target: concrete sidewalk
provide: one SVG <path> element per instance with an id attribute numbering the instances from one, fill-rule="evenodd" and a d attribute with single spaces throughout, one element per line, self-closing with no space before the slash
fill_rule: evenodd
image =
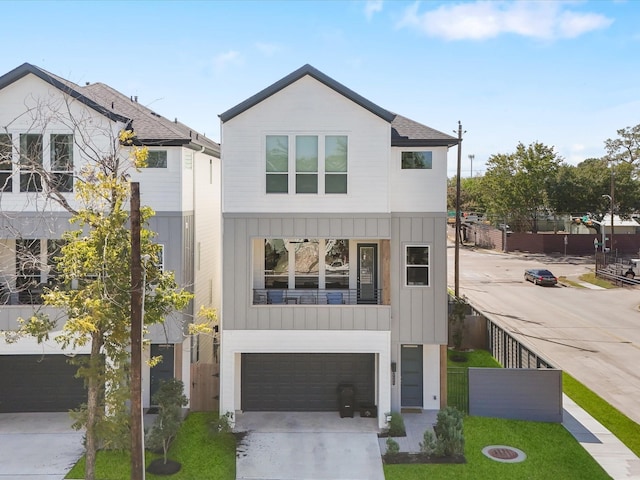
<path id="1" fill-rule="evenodd" d="M 616 437 L 583 409 L 574 402 L 570 398 L 563 394 L 563 425 L 614 480 L 640 480 L 640 459 Z M 437 419 L 437 411 L 424 411 L 420 413 L 403 413 L 407 437 L 394 437 L 403 452 L 419 452 L 424 431 L 435 424 Z M 381 454 L 386 453 L 386 439 L 381 437 L 378 441 Z"/>

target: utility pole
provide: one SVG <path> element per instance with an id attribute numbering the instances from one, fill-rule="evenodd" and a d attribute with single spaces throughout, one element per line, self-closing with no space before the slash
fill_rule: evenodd
<path id="1" fill-rule="evenodd" d="M 473 161 L 475 157 L 475 155 L 473 154 L 469 154 L 468 157 L 470 161 L 470 176 L 472 179 L 473 175 Z"/>
<path id="2" fill-rule="evenodd" d="M 131 339 L 131 378 L 130 382 L 131 398 L 130 417 L 131 435 L 131 480 L 144 480 L 145 476 L 143 432 L 142 417 L 141 381 L 142 359 L 143 286 L 141 256 L 141 243 L 140 194 L 138 182 L 131 182 L 130 220 L 131 236 Z"/>
<path id="3" fill-rule="evenodd" d="M 611 177 L 610 194 L 611 206 L 610 204 L 611 214 L 611 221 L 610 244 L 610 248 L 612 255 L 614 250 L 614 204 L 615 198 L 614 194 L 615 176 L 615 172 L 612 163 Z"/>
<path id="4" fill-rule="evenodd" d="M 461 154 L 462 134 L 463 134 L 461 122 L 459 120 L 458 125 L 458 141 L 457 164 L 456 189 L 456 211 L 455 234 L 455 280 L 454 293 L 456 298 L 459 298 L 459 251 L 460 247 L 461 213 L 460 206 L 461 184 Z"/>

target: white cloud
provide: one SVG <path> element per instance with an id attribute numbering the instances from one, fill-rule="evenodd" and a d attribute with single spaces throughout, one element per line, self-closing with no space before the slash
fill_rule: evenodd
<path id="1" fill-rule="evenodd" d="M 226 52 L 218 54 L 213 60 L 213 63 L 216 70 L 221 70 L 225 69 L 228 65 L 233 64 L 242 64 L 242 59 L 241 54 L 237 51 L 231 50 Z"/>
<path id="2" fill-rule="evenodd" d="M 383 0 L 368 0 L 365 5 L 365 15 L 367 20 L 371 20 L 374 14 L 382 11 L 383 5 Z"/>
<path id="3" fill-rule="evenodd" d="M 606 28 L 612 24 L 613 20 L 602 15 L 569 10 L 566 4 L 550 1 L 533 2 L 529 1 L 510 2 L 498 1 L 477 1 L 468 3 L 446 4 L 432 10 L 419 12 L 420 5 L 419 1 L 407 8 L 398 26 L 416 29 L 426 35 L 451 40 L 481 40 L 495 37 L 507 33 L 538 39 L 551 40 L 561 38 L 574 38 L 590 31 Z"/>
<path id="4" fill-rule="evenodd" d="M 271 58 L 271 56 L 283 49 L 279 45 L 270 43 L 260 42 L 256 42 L 255 47 L 264 55 Z"/>

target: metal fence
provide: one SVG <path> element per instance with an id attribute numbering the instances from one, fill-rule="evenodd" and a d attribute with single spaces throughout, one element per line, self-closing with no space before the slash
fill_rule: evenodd
<path id="1" fill-rule="evenodd" d="M 469 382 L 466 368 L 458 367 L 448 367 L 447 372 L 447 404 L 458 409 L 460 412 L 468 413 L 469 409 Z"/>
<path id="2" fill-rule="evenodd" d="M 527 347 L 499 326 L 487 318 L 487 348 L 494 358 L 505 368 L 556 368 L 543 358 Z"/>

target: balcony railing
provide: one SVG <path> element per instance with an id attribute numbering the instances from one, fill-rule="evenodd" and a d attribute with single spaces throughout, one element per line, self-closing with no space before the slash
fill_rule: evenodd
<path id="1" fill-rule="evenodd" d="M 365 292 L 358 289 L 343 289 L 337 290 L 315 289 L 253 289 L 253 305 L 380 305 L 382 297 L 382 290 L 376 290 Z"/>

